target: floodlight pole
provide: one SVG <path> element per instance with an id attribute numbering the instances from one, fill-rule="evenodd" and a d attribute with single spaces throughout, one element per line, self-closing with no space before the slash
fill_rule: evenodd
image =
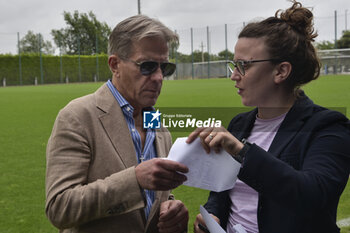
<path id="1" fill-rule="evenodd" d="M 209 26 L 207 26 L 207 43 L 208 59 L 208 80 L 210 77 L 210 37 Z"/>
<path id="2" fill-rule="evenodd" d="M 41 83 L 42 85 L 44 81 L 43 80 L 43 68 L 42 53 L 42 44 L 43 40 L 41 35 L 39 32 L 38 36 L 39 40 L 39 46 L 40 62 L 40 71 Z"/>
<path id="3" fill-rule="evenodd" d="M 22 85 L 22 71 L 21 56 L 21 52 L 20 39 L 20 35 L 18 31 L 17 35 L 18 43 L 18 48 L 19 64 L 19 73 L 20 85 Z"/>
<path id="4" fill-rule="evenodd" d="M 140 16 L 141 13 L 140 0 L 138 0 L 138 13 Z"/>
<path id="5" fill-rule="evenodd" d="M 336 10 L 334 14 L 335 28 L 335 42 L 334 46 L 336 50 L 338 48 L 337 43 L 337 12 Z M 337 72 L 337 56 L 335 56 L 335 61 L 334 70 L 334 74 L 338 73 Z"/>
<path id="6" fill-rule="evenodd" d="M 191 59 L 192 71 L 192 79 L 194 79 L 194 61 L 193 46 L 193 28 L 191 28 L 191 55 L 192 61 Z"/>
<path id="7" fill-rule="evenodd" d="M 345 31 L 347 31 L 347 13 L 348 9 L 346 9 L 345 12 Z"/>
<path id="8" fill-rule="evenodd" d="M 337 11 L 335 11 L 334 14 L 335 30 L 335 41 L 334 48 L 337 49 Z"/>

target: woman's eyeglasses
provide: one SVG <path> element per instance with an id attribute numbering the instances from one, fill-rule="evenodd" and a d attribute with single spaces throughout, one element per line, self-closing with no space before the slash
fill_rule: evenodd
<path id="1" fill-rule="evenodd" d="M 176 64 L 168 62 L 161 62 L 161 63 L 154 61 L 150 61 L 138 62 L 131 60 L 128 59 L 127 61 L 130 61 L 140 67 L 140 72 L 141 74 L 146 76 L 150 75 L 156 71 L 160 66 L 162 73 L 163 76 L 169 76 L 173 74 L 175 72 L 176 68 Z"/>
<path id="2" fill-rule="evenodd" d="M 262 60 L 252 60 L 246 61 L 242 60 L 232 61 L 227 62 L 227 66 L 231 73 L 233 73 L 235 69 L 237 69 L 239 73 L 243 76 L 245 75 L 245 66 L 246 66 L 253 63 L 262 62 L 272 61 L 276 62 L 281 61 L 278 59 L 266 59 Z"/>

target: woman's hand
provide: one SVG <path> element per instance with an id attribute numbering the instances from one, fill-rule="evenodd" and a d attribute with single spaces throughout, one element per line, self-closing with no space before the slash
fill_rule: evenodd
<path id="1" fill-rule="evenodd" d="M 200 224 L 205 227 L 206 227 L 206 225 L 203 218 L 201 214 L 198 214 L 196 217 L 196 219 L 194 223 L 194 233 L 206 233 L 199 227 L 199 223 Z M 215 221 L 219 224 L 220 224 L 220 219 L 215 216 L 211 214 L 211 215 Z"/>
<path id="2" fill-rule="evenodd" d="M 244 147 L 243 143 L 241 142 L 223 127 L 201 127 L 196 129 L 188 136 L 187 143 L 192 143 L 199 135 L 202 146 L 208 154 L 212 148 L 217 154 L 222 148 L 226 151 L 232 156 L 237 155 L 239 151 Z"/>

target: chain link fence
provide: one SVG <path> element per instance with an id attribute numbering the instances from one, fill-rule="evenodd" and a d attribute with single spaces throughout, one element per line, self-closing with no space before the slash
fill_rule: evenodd
<path id="1" fill-rule="evenodd" d="M 340 49 L 326 50 L 322 50 L 318 51 L 321 61 L 322 65 L 321 74 L 350 74 L 350 48 L 348 49 Z"/>
<path id="2" fill-rule="evenodd" d="M 83 55 L 78 55 L 70 56 L 61 54 L 57 47 L 53 55 L 45 55 L 40 51 L 35 55 L 28 55 L 20 52 L 19 41 L 24 37 L 24 33 L 8 33 L 0 32 L 0 82 L 0 86 L 9 85 L 27 85 L 53 83 L 78 82 L 104 81 L 111 77 L 107 62 L 108 56 L 105 54 Z M 226 61 L 230 59 L 225 51 L 232 53 L 239 33 L 246 23 L 240 22 L 241 23 L 219 25 L 215 26 L 198 28 L 192 28 L 176 30 L 180 38 L 180 44 L 177 51 L 171 51 L 170 58 L 177 63 L 177 71 L 170 79 L 195 79 L 225 77 L 230 76 L 226 67 Z M 335 50 L 331 50 L 319 51 L 322 64 L 322 74 L 349 73 L 350 61 L 350 53 L 349 49 Z M 324 17 L 315 17 L 315 26 L 319 34 L 318 41 L 335 41 L 336 36 L 341 37 L 343 29 L 347 29 L 346 17 L 349 13 L 346 14 L 338 14 L 336 30 L 334 32 L 334 16 Z M 186 62 L 182 62 L 178 57 L 182 54 L 192 54 L 195 52 L 202 55 L 200 59 L 192 57 L 192 61 Z M 44 40 L 50 40 L 51 36 L 49 33 L 42 33 Z M 204 54 L 210 54 L 210 56 L 204 56 Z M 221 56 L 216 56 L 221 53 Z"/>

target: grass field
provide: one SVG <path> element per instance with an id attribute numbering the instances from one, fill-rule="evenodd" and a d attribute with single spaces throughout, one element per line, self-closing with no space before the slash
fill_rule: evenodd
<path id="1" fill-rule="evenodd" d="M 12 87 L 0 88 L 0 213 L 0 232 L 31 232 L 35 233 L 39 232 L 48 233 L 57 231 L 48 221 L 45 216 L 44 204 L 45 200 L 45 151 L 47 140 L 51 132 L 52 126 L 58 111 L 72 99 L 92 92 L 99 87 L 102 83 L 86 83 L 82 84 L 34 86 Z M 227 79 L 211 79 L 209 80 L 165 81 L 162 92 L 156 107 L 242 107 L 239 97 L 236 93 L 233 82 Z M 329 107 L 350 107 L 350 75 L 346 76 L 325 76 L 305 87 L 306 93 L 318 104 Z M 199 210 L 199 205 L 204 204 L 207 198 L 208 191 L 182 186 L 174 190 L 176 198 L 183 200 L 190 212 L 189 232 L 192 232 L 192 223 Z M 342 196 L 338 210 L 338 219 L 350 218 L 350 187 L 349 183 Z M 173 133 L 173 140 L 178 136 L 187 136 L 180 133 Z M 341 232 L 350 232 L 350 228 L 344 228 Z"/>

